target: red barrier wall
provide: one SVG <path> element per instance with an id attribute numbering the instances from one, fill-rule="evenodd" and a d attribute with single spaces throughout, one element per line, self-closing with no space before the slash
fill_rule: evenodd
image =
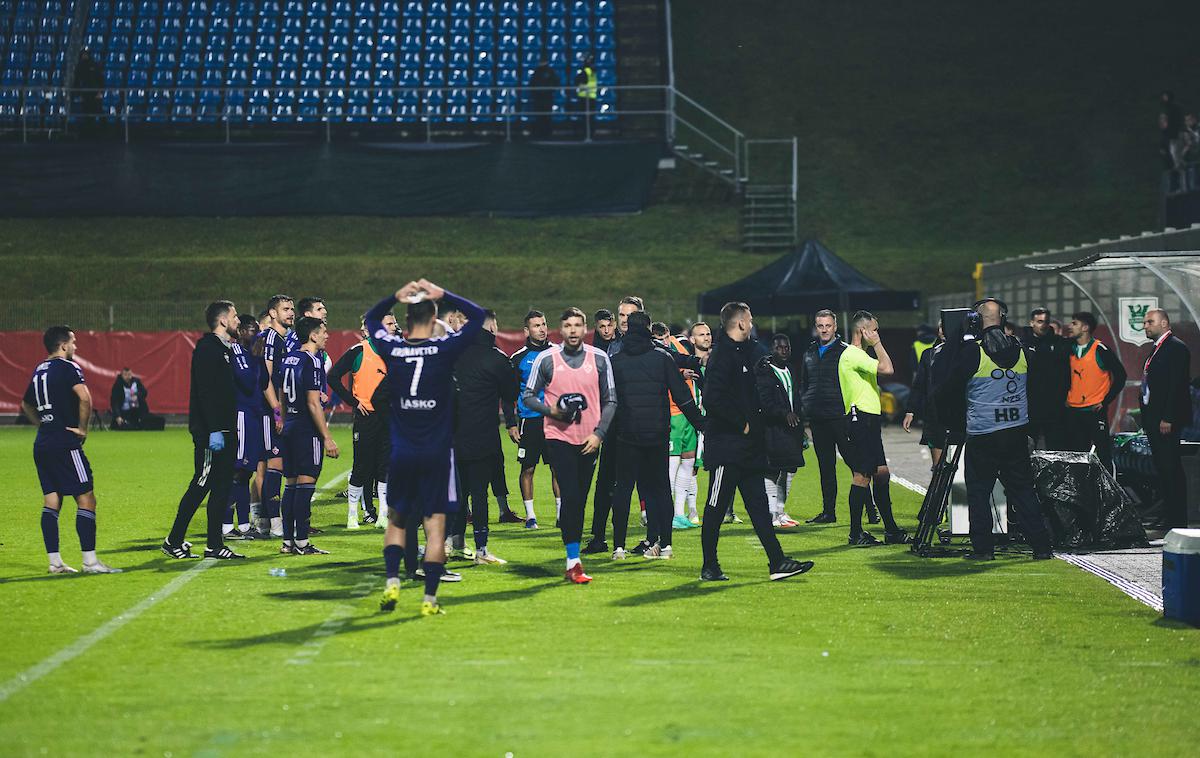
<path id="1" fill-rule="evenodd" d="M 143 379 L 148 391 L 147 402 L 152 412 L 166 414 L 186 414 L 188 410 L 190 355 L 202 332 L 81 332 L 76 333 L 78 345 L 75 360 L 82 367 L 97 410 L 108 411 L 111 387 L 121 368 L 128 366 Z M 20 404 L 33 370 L 45 357 L 41 333 L 30 331 L 0 332 L 0 414 L 20 413 Z M 330 332 L 328 351 L 334 360 L 360 339 L 356 331 L 341 330 Z M 515 351 L 524 343 L 522 332 L 505 332 L 498 335 L 497 346 L 508 354 Z"/>

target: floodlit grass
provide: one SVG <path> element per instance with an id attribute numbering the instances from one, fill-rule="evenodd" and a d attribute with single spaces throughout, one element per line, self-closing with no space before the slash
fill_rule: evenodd
<path id="1" fill-rule="evenodd" d="M 328 490 L 319 496 L 313 520 L 328 532 L 314 540 L 333 554 L 314 558 L 279 557 L 273 543 L 244 544 L 249 561 L 212 566 L 82 654 L 0 702 L 0 744 L 5 755 L 180 755 L 307 754 L 531 755 L 950 754 L 1186 754 L 1200 682 L 1200 638 L 1063 562 L 1006 558 L 986 566 L 912 558 L 903 548 L 848 549 L 844 523 L 781 536 L 788 552 L 817 561 L 810 575 L 782 582 L 767 582 L 763 554 L 747 524 L 723 529 L 722 558 L 731 583 L 700 585 L 698 529 L 677 536 L 674 562 L 585 560 L 596 581 L 583 588 L 562 583 L 562 544 L 554 529 L 492 528 L 492 548 L 512 562 L 504 567 L 463 567 L 464 582 L 444 587 L 445 618 L 419 619 L 420 589 L 407 585 L 397 612 L 377 614 L 375 596 L 381 585 L 380 531 L 341 529 L 344 507 Z M 30 455 L 31 430 L 0 430 L 0 651 L 0 692 L 17 677 L 158 591 L 197 564 L 167 560 L 157 550 L 192 466 L 187 433 L 94 434 L 86 446 L 98 479 L 100 554 L 127 572 L 118 576 L 47 577 L 38 524 L 39 493 Z M 796 515 L 816 512 L 815 466 L 799 475 L 790 510 Z M 61 519 L 63 554 L 78 566 L 71 506 Z M 554 523 L 544 467 L 538 474 L 538 508 L 545 527 Z M 912 524 L 917 498 L 896 487 L 902 522 Z M 323 480 L 333 480 L 350 463 L 328 460 Z M 515 461 L 509 449 L 509 485 L 516 486 Z M 286 567 L 287 578 L 269 576 L 270 567 Z M 348 451 L 348 429 L 336 431 Z"/>

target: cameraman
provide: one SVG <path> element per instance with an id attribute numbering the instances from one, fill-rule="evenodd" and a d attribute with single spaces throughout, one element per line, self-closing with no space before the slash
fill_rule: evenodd
<path id="1" fill-rule="evenodd" d="M 965 469 L 972 549 L 965 559 L 981 561 L 994 559 L 993 522 L 990 501 L 997 477 L 1001 482 L 1023 533 L 1033 549 L 1034 560 L 1052 558 L 1050 539 L 1040 511 L 1026 439 L 1028 416 L 1028 361 L 1020 342 L 1003 331 L 1007 307 L 993 298 L 977 302 L 968 323 L 966 339 L 948 345 L 937 363 L 945 365 L 945 372 L 938 371 L 940 382 L 935 391 L 942 420 L 959 439 L 966 428 Z"/>

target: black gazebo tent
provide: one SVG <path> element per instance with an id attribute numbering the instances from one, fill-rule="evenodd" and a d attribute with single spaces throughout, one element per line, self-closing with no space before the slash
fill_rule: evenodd
<path id="1" fill-rule="evenodd" d="M 887 289 L 863 275 L 818 241 L 809 239 L 794 250 L 760 270 L 740 280 L 700 294 L 698 298 L 698 309 L 701 314 L 717 314 L 725 303 L 732 301 L 746 302 L 756 315 L 771 316 L 811 314 L 823 308 L 844 312 L 859 310 L 882 311 L 909 311 L 919 309 L 919 293 L 915 291 L 900 291 Z"/>

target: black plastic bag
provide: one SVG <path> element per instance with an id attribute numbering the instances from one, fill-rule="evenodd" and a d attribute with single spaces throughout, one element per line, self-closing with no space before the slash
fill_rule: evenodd
<path id="1" fill-rule="evenodd" d="M 1071 549 L 1101 549 L 1147 546 L 1148 542 L 1135 507 L 1113 477 L 1092 453 L 1049 451 L 1037 451 L 1032 455 L 1036 489 L 1056 547 Z"/>

